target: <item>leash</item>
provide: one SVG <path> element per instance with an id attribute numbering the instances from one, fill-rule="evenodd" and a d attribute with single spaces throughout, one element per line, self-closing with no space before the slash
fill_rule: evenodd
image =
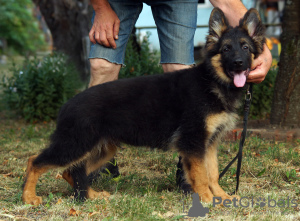
<path id="1" fill-rule="evenodd" d="M 243 129 L 241 136 L 239 145 L 239 149 L 238 153 L 234 159 L 227 165 L 219 176 L 219 178 L 220 180 L 223 176 L 235 161 L 238 159 L 236 175 L 236 189 L 234 193 L 232 194 L 236 194 L 238 192 L 239 184 L 239 179 L 241 166 L 242 160 L 243 148 L 246 137 L 247 127 L 248 118 L 250 110 L 251 102 L 252 99 L 253 85 L 254 84 L 250 83 L 247 90 L 245 97 L 244 108 Z"/>

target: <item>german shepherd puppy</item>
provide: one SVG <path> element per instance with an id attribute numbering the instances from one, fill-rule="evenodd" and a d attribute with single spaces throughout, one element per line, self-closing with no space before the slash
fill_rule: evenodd
<path id="1" fill-rule="evenodd" d="M 56 130 L 51 137 L 50 145 L 39 154 L 29 158 L 23 192 L 23 199 L 25 203 L 37 205 L 42 202 L 42 198 L 37 196 L 35 188 L 39 177 L 48 170 L 59 167 L 67 168 L 62 176 L 75 188 L 78 199 L 87 198 L 104 197 L 109 194 L 105 192 L 96 192 L 89 187 L 87 176 L 102 166 L 116 154 L 118 143 L 124 143 L 135 146 L 145 146 L 164 149 L 175 148 L 181 156 L 186 180 L 191 186 L 194 192 L 198 193 L 202 201 L 211 202 L 214 195 L 226 199 L 230 198 L 218 184 L 218 173 L 217 148 L 220 140 L 227 131 L 233 128 L 238 117 L 236 112 L 240 104 L 240 100 L 252 62 L 263 50 L 264 39 L 264 29 L 256 9 L 250 9 L 240 21 L 239 26 L 234 28 L 230 26 L 222 11 L 216 7 L 211 14 L 209 24 L 209 33 L 206 44 L 207 51 L 205 61 L 196 67 L 167 74 L 134 78 L 115 81 L 92 87 L 70 99 L 61 109 L 58 117 Z"/>

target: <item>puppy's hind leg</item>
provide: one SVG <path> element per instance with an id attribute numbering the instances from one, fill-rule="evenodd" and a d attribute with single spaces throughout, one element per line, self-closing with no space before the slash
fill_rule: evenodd
<path id="1" fill-rule="evenodd" d="M 23 201 L 27 204 L 38 205 L 42 203 L 42 197 L 37 196 L 36 194 L 36 190 L 35 190 L 38 179 L 39 178 L 41 174 L 45 173 L 47 170 L 51 168 L 51 166 L 47 165 L 39 167 L 40 166 L 35 166 L 33 163 L 36 159 L 39 156 L 35 155 L 29 158 L 27 165 L 25 181 L 23 187 L 23 193 L 22 197 Z"/>
<path id="2" fill-rule="evenodd" d="M 24 185 L 22 198 L 24 203 L 30 204 L 37 205 L 42 202 L 42 198 L 36 195 L 36 185 L 40 176 L 44 173 L 50 169 L 69 166 L 73 164 L 76 164 L 84 159 L 86 155 L 86 151 L 79 151 L 75 152 L 67 143 L 60 140 L 56 140 L 51 143 L 49 147 L 44 150 L 41 154 L 33 156 L 29 158 L 26 171 L 26 175 Z M 79 147 L 76 148 L 80 149 Z"/>
<path id="3" fill-rule="evenodd" d="M 111 142 L 110 143 L 106 142 L 99 142 L 93 149 L 89 154 L 89 157 L 85 161 L 73 168 L 69 168 L 63 172 L 63 178 L 74 188 L 75 194 L 75 198 L 82 200 L 86 197 L 90 199 L 99 198 L 104 198 L 109 197 L 110 194 L 106 191 L 98 192 L 95 191 L 89 186 L 87 176 L 93 172 L 97 170 L 107 163 L 109 160 L 113 158 L 117 150 L 117 146 Z"/>
<path id="4" fill-rule="evenodd" d="M 72 185 L 71 185 L 75 191 L 74 190 L 75 195 L 75 199 L 80 201 L 84 201 L 87 195 L 88 187 L 88 181 L 86 173 L 86 161 L 82 162 L 81 162 L 78 164 L 73 166 L 67 170 L 69 174 L 69 181 L 70 181 Z M 67 179 L 66 178 L 66 170 L 63 174 L 63 178 Z"/>

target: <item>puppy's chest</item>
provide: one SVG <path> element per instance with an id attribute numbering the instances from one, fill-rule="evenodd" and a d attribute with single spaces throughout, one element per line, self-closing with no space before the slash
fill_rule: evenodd
<path id="1" fill-rule="evenodd" d="M 238 119 L 238 115 L 233 112 L 229 112 L 223 111 L 219 113 L 208 114 L 205 119 L 205 128 L 207 136 L 207 141 L 210 142 L 221 139 L 228 131 L 234 128 Z"/>

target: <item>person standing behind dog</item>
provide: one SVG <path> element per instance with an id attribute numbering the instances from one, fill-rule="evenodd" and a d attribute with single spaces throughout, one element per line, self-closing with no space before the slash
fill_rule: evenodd
<path id="1" fill-rule="evenodd" d="M 123 64 L 126 45 L 136 21 L 142 9 L 142 3 L 144 2 L 151 6 L 154 18 L 157 26 L 161 48 L 161 61 L 164 72 L 169 72 L 189 67 L 194 63 L 193 56 L 193 39 L 196 28 L 197 10 L 198 0 L 159 0 L 155 1 L 129 0 L 120 1 L 106 0 L 90 0 L 94 10 L 93 25 L 89 34 L 89 38 L 92 43 L 90 55 L 91 75 L 89 87 L 99 84 L 118 79 L 118 75 L 122 64 Z M 214 7 L 218 7 L 223 11 L 231 26 L 235 26 L 239 24 L 239 19 L 245 14 L 247 10 L 240 0 L 209 0 Z M 263 53 L 253 62 L 252 67 L 253 71 L 251 71 L 247 81 L 249 82 L 258 83 L 262 82 L 271 66 L 272 58 L 270 51 L 265 44 Z"/>
<path id="2" fill-rule="evenodd" d="M 90 0 L 94 9 L 93 24 L 89 34 L 90 41 L 92 42 L 89 60 L 90 60 L 91 72 L 89 87 L 118 79 L 119 72 L 124 60 L 126 45 L 143 6 L 143 2 L 151 6 L 152 11 L 157 28 L 159 37 L 161 53 L 161 61 L 162 67 L 165 73 L 187 68 L 194 64 L 194 36 L 196 28 L 197 16 L 197 8 L 198 0 L 126 0 L 122 1 L 106 0 Z M 241 0 L 210 0 L 213 6 L 221 9 L 227 18 L 231 26 L 237 26 L 240 20 L 247 11 Z M 270 52 L 265 43 L 263 53 L 253 61 L 252 70 L 248 77 L 247 82 L 259 83 L 263 81 L 267 73 L 271 66 L 272 57 Z M 112 169 L 118 173 L 118 167 Z"/>

